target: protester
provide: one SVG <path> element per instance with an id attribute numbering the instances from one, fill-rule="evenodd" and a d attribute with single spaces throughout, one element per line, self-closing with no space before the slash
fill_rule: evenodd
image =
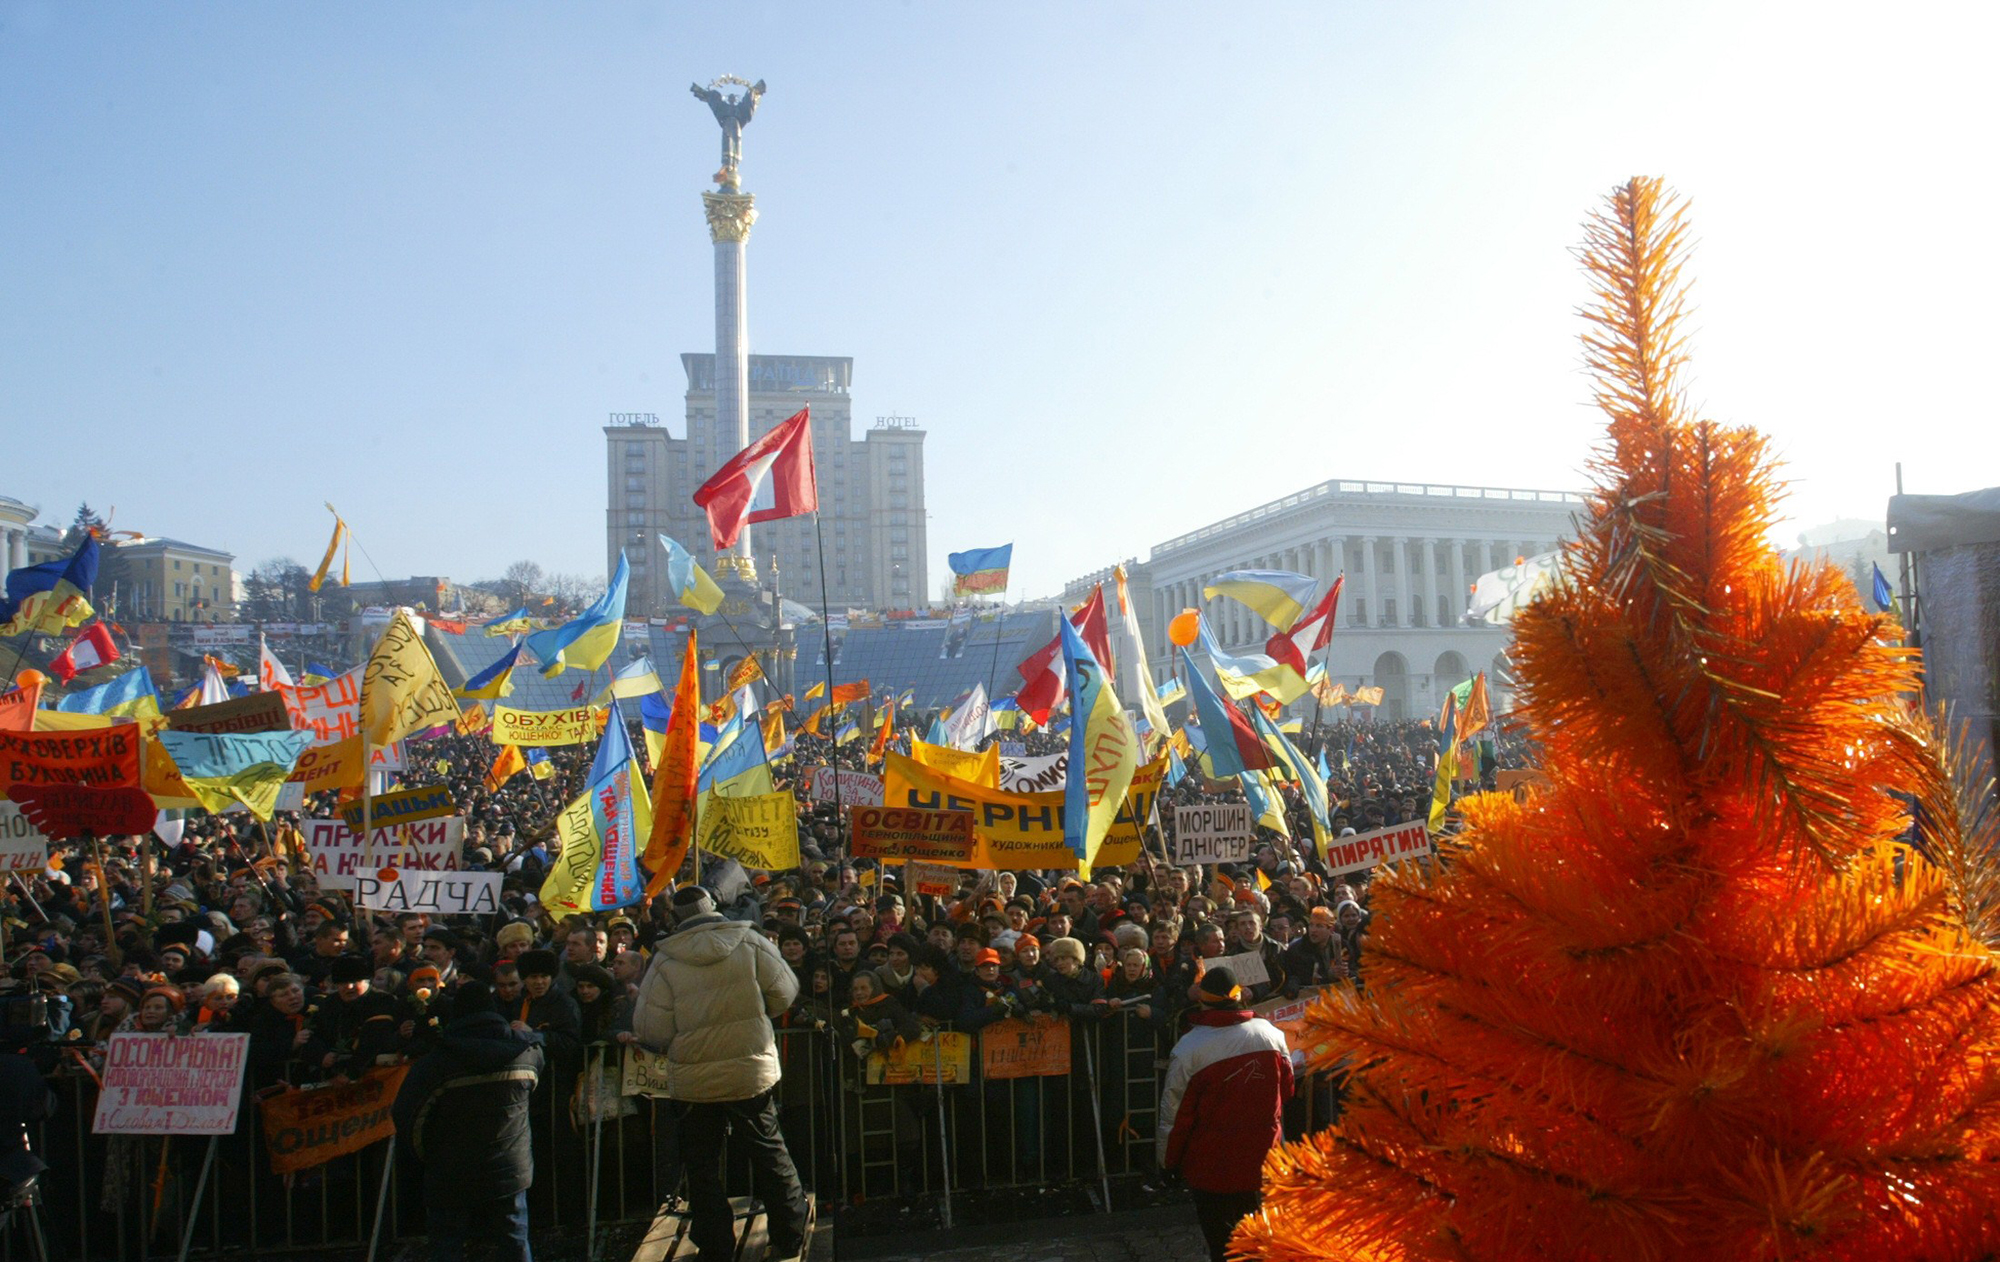
<path id="1" fill-rule="evenodd" d="M 1232 970 L 1220 966 L 1209 969 L 1195 985 L 1193 997 L 1200 1006 L 1188 1033 L 1175 1045 L 1163 1089 L 1160 1117 L 1161 1167 L 1182 1176 L 1191 1192 L 1202 1231 L 1214 1262 L 1225 1262 L 1227 1241 L 1237 1222 L 1261 1205 L 1261 1170 L 1265 1155 L 1282 1137 L 1282 1105 L 1292 1092 L 1294 1073 L 1284 1035 L 1274 1025 L 1249 1013 Z"/>
<path id="2" fill-rule="evenodd" d="M 674 1103 L 688 1186 L 691 1240 L 703 1256 L 732 1256 L 737 1241 L 722 1169 L 725 1140 L 734 1132 L 750 1160 L 755 1190 L 769 1217 L 769 1257 L 796 1258 L 805 1244 L 806 1204 L 802 1187 L 778 1125 L 773 1091 L 780 1078 L 780 1063 L 769 1018 L 786 1013 L 798 991 L 796 978 L 774 944 L 750 925 L 722 919 L 709 892 L 697 884 L 673 895 L 674 933 L 662 943 L 641 984 L 633 1031 L 644 1045 L 666 1055 L 666 1094 Z"/>

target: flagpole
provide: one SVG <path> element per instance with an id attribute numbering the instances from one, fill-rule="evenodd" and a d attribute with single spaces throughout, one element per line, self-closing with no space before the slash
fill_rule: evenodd
<path id="1" fill-rule="evenodd" d="M 825 564 L 822 516 L 816 507 L 814 513 L 817 561 L 821 587 L 821 604 L 824 660 L 826 675 L 827 696 L 825 704 L 830 709 L 834 703 L 834 656 L 831 638 L 829 596 Z M 838 721 L 836 716 L 833 749 L 830 757 L 836 814 L 835 819 L 835 837 L 839 838 L 843 807 L 840 783 L 840 770 L 838 765 L 839 733 Z M 803 875 L 803 857 L 801 853 L 801 875 Z"/>
<path id="2" fill-rule="evenodd" d="M 989 711 L 994 699 L 993 695 L 997 684 L 997 671 L 1000 654 L 1000 646 L 1007 603 L 1006 599 L 1008 587 L 1003 586 L 1002 601 L 999 612 L 996 617 L 996 624 L 992 660 L 989 669 L 989 678 L 987 682 L 987 700 Z"/>

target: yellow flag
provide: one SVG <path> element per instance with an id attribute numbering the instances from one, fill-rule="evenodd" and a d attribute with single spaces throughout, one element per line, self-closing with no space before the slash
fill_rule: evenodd
<path id="1" fill-rule="evenodd" d="M 761 664 L 754 654 L 745 656 L 731 671 L 726 684 L 726 690 L 732 693 L 756 680 L 763 678 Z"/>
<path id="2" fill-rule="evenodd" d="M 341 545 L 345 531 L 344 521 L 336 514 L 336 525 L 320 565 L 308 584 L 310 591 L 317 592 L 321 589 L 335 556 Z M 344 566 L 342 580 L 342 585 L 347 586 L 347 575 Z M 327 506 L 331 512 L 331 504 Z"/>
<path id="3" fill-rule="evenodd" d="M 974 753 L 912 739 L 910 756 L 921 764 L 951 777 L 998 790 L 1000 769 L 998 744 L 991 744 L 981 753 Z"/>
<path id="4" fill-rule="evenodd" d="M 460 716 L 459 706 L 413 622 L 404 611 L 398 610 L 371 654 L 363 674 L 361 709 L 363 730 L 371 746 L 384 747 L 413 734 L 439 726 L 456 724 Z"/>
<path id="5" fill-rule="evenodd" d="M 737 860 L 746 868 L 773 871 L 798 867 L 800 859 L 797 825 L 797 801 L 790 792 L 731 798 L 704 796 L 695 842 L 705 853 Z"/>

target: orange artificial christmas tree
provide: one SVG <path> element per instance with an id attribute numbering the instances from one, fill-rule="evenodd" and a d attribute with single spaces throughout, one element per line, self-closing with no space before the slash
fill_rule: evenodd
<path id="1" fill-rule="evenodd" d="M 1584 345 L 1610 431 L 1561 586 L 1517 617 L 1513 650 L 1526 723 L 1548 779 L 1523 801 L 1493 794 L 1465 803 L 1466 827 L 1435 872 L 1407 868 L 1376 879 L 1366 996 L 1339 990 L 1310 1010 L 1316 1066 L 1350 1068 L 1348 1109 L 1338 1127 L 1275 1151 L 1265 1165 L 1265 1208 L 1242 1225 L 1232 1247 L 1253 1258 L 1750 1262 L 1783 1259 L 1974 1259 L 2000 1247 L 2000 1048 L 1990 781 L 1968 786 L 1931 722 L 1899 700 L 1917 687 L 1917 665 L 1891 620 L 1863 612 L 1850 581 L 1831 565 L 1783 566 L 1766 541 L 1779 486 L 1761 435 L 1696 419 L 1681 392 L 1684 226 L 1676 201 L 1653 179 L 1620 186 L 1589 228 L 1582 257 L 1595 290 Z M 1924 803 L 1919 850 L 1902 846 L 1912 801 Z"/>

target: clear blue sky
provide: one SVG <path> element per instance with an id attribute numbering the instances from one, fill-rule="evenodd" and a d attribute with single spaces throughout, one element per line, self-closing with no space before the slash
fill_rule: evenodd
<path id="1" fill-rule="evenodd" d="M 681 430 L 681 352 L 712 347 L 710 254 L 697 197 L 715 166 L 716 126 L 686 86 L 728 71 L 771 84 L 746 140 L 745 179 L 763 214 L 751 245 L 751 340 L 757 351 L 855 356 L 855 415 L 914 414 L 927 429 L 932 575 L 948 550 L 1016 540 L 1016 594 L 1033 594 L 1238 509 L 1332 476 L 1574 487 L 1598 428 L 1577 365 L 1577 222 L 1624 176 L 1661 173 L 1694 203 L 1697 397 L 1716 418 L 1764 425 L 1790 460 L 1797 524 L 1880 514 L 1899 458 L 1911 489 L 1947 493 L 2000 482 L 2000 438 L 1983 384 L 1998 336 L 1990 9 L 1726 4 L 157 4 L 0 1 L 0 488 L 65 521 L 79 500 L 117 509 L 117 525 L 232 549 L 244 569 L 279 554 L 312 563 L 338 504 L 383 573 L 489 577 L 520 556 L 575 572 L 603 566 L 604 415 L 653 410 Z"/>

